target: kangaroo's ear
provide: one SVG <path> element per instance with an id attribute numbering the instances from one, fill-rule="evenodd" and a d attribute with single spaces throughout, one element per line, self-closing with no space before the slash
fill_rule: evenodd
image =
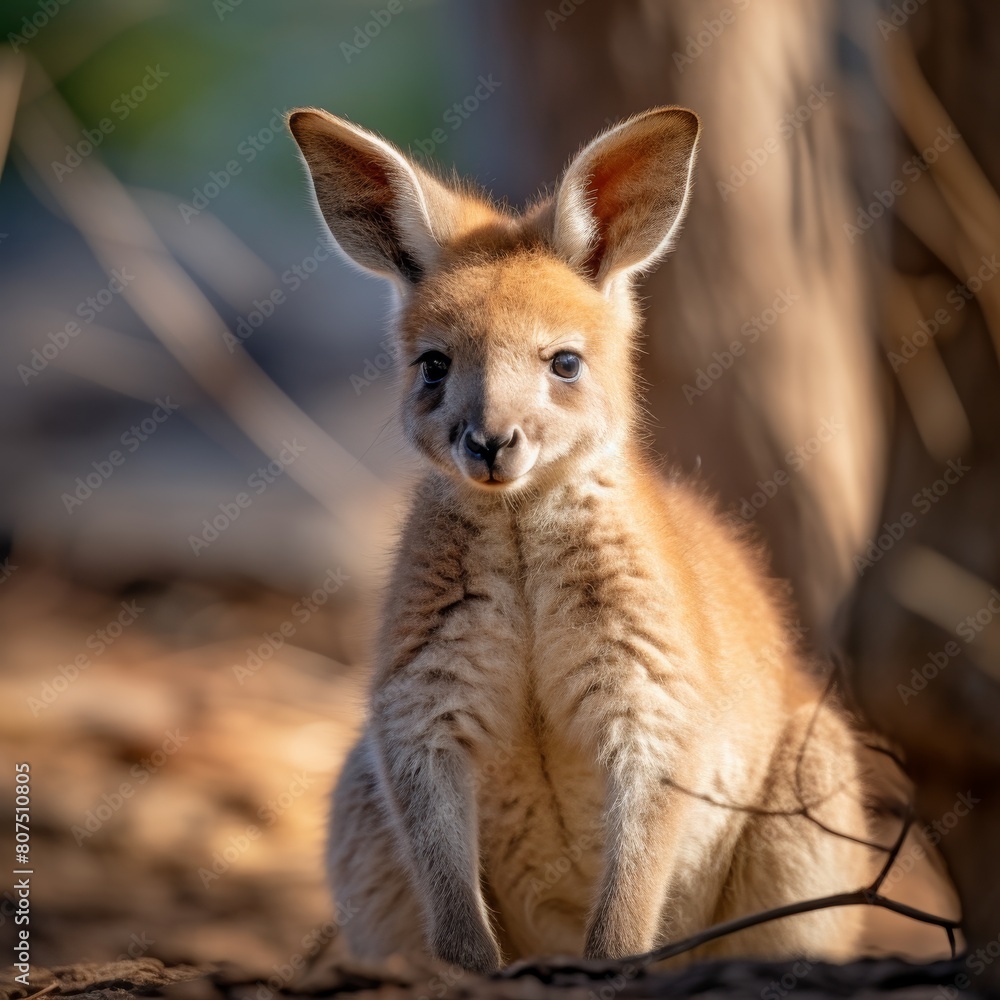
<path id="1" fill-rule="evenodd" d="M 403 287 L 417 283 L 436 260 L 442 243 L 449 237 L 458 211 L 458 198 L 441 183 L 410 162 L 395 146 L 373 133 L 319 109 L 296 109 L 288 115 L 288 125 L 310 173 L 317 202 L 328 228 L 342 250 L 360 266 L 393 279 Z"/>
<path id="2" fill-rule="evenodd" d="M 650 110 L 615 126 L 592 140 L 571 162 L 557 188 L 553 239 L 558 252 L 602 288 L 617 276 L 633 274 L 649 266 L 671 249 L 688 204 L 700 124 L 696 113 L 676 106 Z"/>

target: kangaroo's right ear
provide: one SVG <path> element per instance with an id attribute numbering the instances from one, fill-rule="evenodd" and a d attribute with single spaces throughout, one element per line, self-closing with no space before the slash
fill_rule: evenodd
<path id="1" fill-rule="evenodd" d="M 375 134 L 317 108 L 295 109 L 288 115 L 288 126 L 298 145 L 311 176 L 316 199 L 329 230 L 342 250 L 360 266 L 393 279 L 404 288 L 419 281 L 437 258 L 443 241 L 450 235 L 458 216 L 458 197 L 438 181 L 408 161 L 398 149 Z"/>
<path id="2" fill-rule="evenodd" d="M 700 124 L 696 113 L 680 107 L 655 108 L 610 128 L 587 145 L 570 163 L 556 191 L 554 244 L 569 262 L 578 267 L 600 287 L 606 287 L 620 275 L 628 276 L 647 269 L 672 248 L 689 200 Z"/>

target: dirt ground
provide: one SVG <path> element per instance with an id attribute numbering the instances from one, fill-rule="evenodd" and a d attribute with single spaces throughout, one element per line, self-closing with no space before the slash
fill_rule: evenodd
<path id="1" fill-rule="evenodd" d="M 330 914 L 322 873 L 321 855 L 329 786 L 360 721 L 362 692 L 359 613 L 346 589 L 313 612 L 295 597 L 234 588 L 226 594 L 193 584 L 141 587 L 116 595 L 93 593 L 40 571 L 20 569 L 4 585 L 0 611 L 0 712 L 4 759 L 30 762 L 32 783 L 32 960 L 42 965 L 154 955 L 170 962 L 216 960 L 223 956 L 245 956 L 267 967 L 302 949 L 303 936 L 325 924 Z M 71 665 L 82 652 L 90 662 L 73 680 L 63 681 L 59 666 Z M 13 767 L 1 775 L 5 809 L 13 802 Z M 112 621 L 136 616 L 110 644 Z M 10 926 L 10 894 L 4 896 L 4 923 Z M 281 634 L 282 622 L 296 628 L 290 637 Z"/>
<path id="2" fill-rule="evenodd" d="M 345 584 L 321 605 L 247 585 L 137 584 L 117 594 L 92 591 L 39 568 L 22 566 L 0 585 L 0 731 L 5 765 L 0 782 L 4 816 L 13 805 L 14 761 L 31 764 L 31 962 L 40 968 L 136 959 L 205 966 L 225 962 L 284 985 L 287 971 L 335 956 L 336 922 L 323 881 L 322 849 L 329 788 L 362 719 L 371 600 Z M 867 952 L 928 960 L 948 954 L 941 931 L 881 912 L 872 914 Z M 888 895 L 946 915 L 955 915 L 954 896 L 911 844 L 904 849 Z M 15 901 L 8 884 L 0 896 L 0 927 L 9 935 Z"/>
<path id="3" fill-rule="evenodd" d="M 892 959 L 864 960 L 840 966 L 794 962 L 737 961 L 704 963 L 674 973 L 634 969 L 616 964 L 586 963 L 536 965 L 486 979 L 475 975 L 397 967 L 380 969 L 344 968 L 314 973 L 298 984 L 290 986 L 258 981 L 235 969 L 207 971 L 188 966 L 167 967 L 152 958 L 104 964 L 77 965 L 44 972 L 39 976 L 40 994 L 77 1000 L 129 1000 L 136 997 L 160 996 L 177 1000 L 271 1000 L 276 996 L 304 999 L 346 995 L 383 1000 L 423 999 L 447 997 L 457 1000 L 613 1000 L 646 1000 L 653 997 L 758 997 L 762 1000 L 781 1000 L 794 990 L 797 1000 L 846 995 L 862 998 L 897 996 L 902 1000 L 952 1000 L 965 985 L 962 960 L 919 965 Z M 27 994 L 0 974 L 0 996 L 21 1000 Z"/>

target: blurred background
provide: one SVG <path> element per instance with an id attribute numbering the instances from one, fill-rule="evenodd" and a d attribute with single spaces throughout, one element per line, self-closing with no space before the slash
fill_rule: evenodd
<path id="1" fill-rule="evenodd" d="M 13 761 L 32 763 L 33 960 L 43 965 L 120 956 L 251 962 L 266 970 L 316 956 L 337 937 L 320 865 L 328 788 L 361 722 L 371 626 L 406 488 L 416 471 L 394 423 L 388 290 L 330 255 L 281 115 L 295 105 L 318 105 L 377 130 L 422 160 L 453 168 L 517 205 L 554 180 L 570 154 L 605 125 L 656 104 L 686 104 L 701 114 L 705 130 L 693 201 L 679 249 L 646 283 L 645 376 L 652 437 L 667 461 L 711 485 L 729 513 L 767 541 L 811 648 L 837 656 L 847 698 L 905 761 L 905 778 L 883 754 L 869 754 L 881 840 L 891 844 L 903 799 L 912 795 L 919 819 L 888 881 L 889 894 L 950 917 L 961 913 L 972 945 L 1000 941 L 999 797 L 1000 669 L 998 503 L 1000 251 L 1000 9 L 985 0 L 802 0 L 388 0 L 264 3 L 259 0 L 5 0 L 0 51 L 0 701 L 3 810 L 14 800 Z M 873 917 L 867 950 L 927 958 L 947 953 L 941 930 L 882 914 Z M 0 890 L 0 931 L 12 933 L 12 894 Z"/>

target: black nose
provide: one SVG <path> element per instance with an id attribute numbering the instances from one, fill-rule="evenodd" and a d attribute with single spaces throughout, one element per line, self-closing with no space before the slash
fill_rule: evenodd
<path id="1" fill-rule="evenodd" d="M 485 461 L 487 465 L 491 470 L 501 449 L 514 447 L 517 441 L 517 431 L 512 431 L 508 436 L 495 436 L 485 437 L 478 432 L 470 428 L 465 431 L 463 443 L 466 451 L 475 458 Z"/>

